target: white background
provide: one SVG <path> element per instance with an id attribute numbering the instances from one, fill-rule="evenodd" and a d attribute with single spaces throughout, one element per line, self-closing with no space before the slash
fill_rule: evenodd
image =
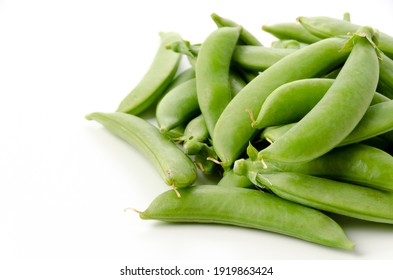
<path id="1" fill-rule="evenodd" d="M 0 177 L 0 258 L 11 264 L 54 261 L 107 261 L 124 266 L 125 261 L 196 260 L 213 261 L 254 260 L 393 260 L 393 226 L 342 218 L 337 218 L 357 246 L 353 252 L 346 252 L 267 232 L 217 225 L 176 225 L 140 220 L 136 213 L 122 211 L 129 206 L 143 211 L 155 196 L 168 189 L 149 162 L 137 151 L 109 133 L 98 124 L 84 119 L 85 115 L 93 111 L 114 111 L 120 101 L 137 83 L 149 66 L 159 43 L 158 31 L 175 31 L 193 43 L 199 43 L 216 28 L 209 15 L 213 12 L 241 23 L 267 46 L 274 38 L 261 30 L 261 25 L 293 21 L 299 16 L 316 16 L 323 15 L 341 18 L 344 12 L 350 12 L 352 21 L 359 24 L 370 25 L 393 35 L 393 1 L 189 1 L 128 1 L 124 0 L 98 1 L 79 0 L 63 1 L 37 1 L 0 0 Z"/>

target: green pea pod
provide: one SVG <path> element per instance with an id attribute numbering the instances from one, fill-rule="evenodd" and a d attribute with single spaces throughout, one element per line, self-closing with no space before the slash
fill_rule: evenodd
<path id="1" fill-rule="evenodd" d="M 272 47 L 275 48 L 293 49 L 299 49 L 303 47 L 308 45 L 308 44 L 297 41 L 297 40 L 290 39 L 288 40 L 283 40 L 273 41 L 271 44 Z"/>
<path id="2" fill-rule="evenodd" d="M 197 179 L 197 173 L 195 165 L 190 158 L 186 155 L 166 136 L 160 133 L 158 129 L 147 121 L 136 116 L 120 112 L 110 113 L 104 113 L 96 112 L 85 116 L 89 120 L 94 120 L 100 123 L 115 135 L 120 137 L 143 153 L 153 164 L 167 185 L 179 188 L 190 186 Z"/>
<path id="3" fill-rule="evenodd" d="M 390 58 L 383 53 L 381 54 L 380 67 L 380 77 L 378 86 L 377 90 L 381 90 L 381 93 L 385 95 L 391 99 L 393 98 L 393 59 Z"/>
<path id="4" fill-rule="evenodd" d="M 225 172 L 223 176 L 218 183 L 219 186 L 228 187 L 248 188 L 252 188 L 256 186 L 249 180 L 247 176 L 235 174 L 235 173 L 232 168 L 231 170 Z"/>
<path id="5" fill-rule="evenodd" d="M 197 98 L 195 77 L 181 84 L 170 91 L 163 97 L 157 105 L 156 110 L 156 119 L 161 132 L 164 133 L 181 124 L 186 123 L 194 118 L 200 114 L 200 111 Z"/>
<path id="6" fill-rule="evenodd" d="M 233 21 L 229 19 L 221 17 L 215 13 L 211 13 L 211 17 L 216 24 L 219 28 L 224 27 L 241 27 L 241 30 L 239 38 L 239 43 L 242 44 L 247 45 L 262 46 L 261 42 L 250 32 L 244 28 L 244 27 Z"/>
<path id="7" fill-rule="evenodd" d="M 360 26 L 344 20 L 321 16 L 317 17 L 306 17 L 302 16 L 297 19 L 304 28 L 314 35 L 320 38 L 325 38 L 342 35 L 346 35 L 349 33 L 353 33 L 357 31 L 360 27 Z M 393 37 L 383 32 L 379 32 L 378 45 L 379 49 L 388 56 L 393 59 Z"/>
<path id="8" fill-rule="evenodd" d="M 265 70 L 284 57 L 296 51 L 295 49 L 273 48 L 264 47 L 260 46 L 237 46 L 233 54 L 232 59 L 233 63 L 245 69 L 256 71 L 263 71 Z"/>
<path id="9" fill-rule="evenodd" d="M 229 81 L 229 77 L 231 58 L 238 40 L 241 28 L 235 27 L 222 27 L 212 32 L 204 41 L 198 54 L 196 65 L 196 82 L 198 101 L 201 112 L 204 117 L 210 135 L 213 135 L 213 131 L 216 123 L 220 115 L 232 98 L 231 86 Z"/>
<path id="10" fill-rule="evenodd" d="M 393 193 L 362 186 L 346 183 L 299 173 L 287 172 L 277 172 L 279 173 L 258 174 L 256 181 L 262 186 L 266 187 L 280 197 L 290 201 L 321 210 L 369 221 L 393 224 Z"/>
<path id="11" fill-rule="evenodd" d="M 370 106 L 361 120 L 357 125 L 353 131 L 341 142 L 340 142 L 339 146 L 347 145 L 353 143 L 359 142 L 385 133 L 393 130 L 393 100 L 391 100 L 386 102 L 380 103 Z"/>
<path id="12" fill-rule="evenodd" d="M 339 38 L 331 38 L 315 43 L 296 51 L 280 60 L 259 75 L 245 86 L 232 100 L 225 109 L 217 122 L 213 136 L 213 145 L 216 152 L 223 164 L 224 168 L 230 167 L 235 160 L 243 153 L 251 138 L 255 136 L 258 131 L 251 126 L 251 120 L 248 112 L 257 115 L 264 101 L 271 92 L 281 85 L 295 80 L 313 77 L 329 72 L 345 61 L 348 55 L 347 51 L 340 51 L 345 44 L 346 40 Z"/>
<path id="13" fill-rule="evenodd" d="M 149 68 L 142 79 L 121 102 L 117 108 L 117 112 L 122 112 L 137 115 L 145 110 L 157 100 L 158 100 L 174 77 L 177 71 L 181 56 L 180 54 L 167 49 L 166 46 L 172 42 L 182 40 L 179 34 L 173 32 L 161 33 L 160 32 L 161 42 L 153 61 Z"/>
<path id="14" fill-rule="evenodd" d="M 236 175 L 247 175 L 252 181 L 256 173 L 289 172 L 294 172 L 301 173 L 343 181 L 393 192 L 393 157 L 384 151 L 377 148 L 362 144 L 354 144 L 343 147 L 336 148 L 322 156 L 308 162 L 294 164 L 282 163 L 271 161 L 248 161 L 241 158 L 235 162 L 234 168 Z"/>
<path id="15" fill-rule="evenodd" d="M 262 106 L 256 122 L 259 128 L 264 128 L 270 126 L 275 126 L 282 125 L 299 121 L 309 112 L 314 108 L 327 92 L 329 88 L 333 85 L 334 79 L 318 78 L 317 78 L 299 80 L 285 84 L 279 87 L 270 94 Z M 383 102 L 389 101 L 390 99 L 378 93 L 375 93 L 371 104 L 375 104 Z"/>
<path id="16" fill-rule="evenodd" d="M 164 95 L 176 87 L 180 85 L 185 82 L 195 78 L 195 70 L 191 67 L 185 70 L 184 70 L 177 75 L 171 82 L 166 89 L 164 93 Z"/>
<path id="17" fill-rule="evenodd" d="M 353 38 L 354 44 L 352 51 L 335 81 L 321 100 L 312 110 L 293 127 L 281 137 L 265 149 L 260 152 L 261 158 L 284 162 L 305 162 L 317 158 L 335 147 L 349 135 L 363 117 L 370 104 L 377 86 L 379 75 L 379 64 L 376 51 L 373 46 L 369 41 L 373 30 L 365 27 L 360 30 L 359 35 L 355 34 Z M 259 127 L 257 122 L 254 126 Z"/>
<path id="18" fill-rule="evenodd" d="M 173 192 L 165 192 L 156 197 L 144 212 L 138 212 L 142 219 L 160 220 L 165 222 L 190 223 L 211 223 L 224 224 L 269 231 L 328 246 L 350 249 L 354 248 L 354 243 L 350 241 L 340 226 L 328 216 L 314 209 L 284 200 L 273 195 L 252 189 L 223 187 L 214 185 L 200 185 L 179 190 L 181 196 L 180 200 Z"/>
<path id="19" fill-rule="evenodd" d="M 283 40 L 295 40 L 303 43 L 310 44 L 315 43 L 321 39 L 312 34 L 306 29 L 301 25 L 295 22 L 289 22 L 287 23 L 281 23 L 270 25 L 263 25 L 261 29 L 271 34 L 277 38 Z"/>
<path id="20" fill-rule="evenodd" d="M 203 115 L 199 115 L 199 116 L 190 121 L 187 125 L 184 132 L 184 142 L 183 146 L 185 153 L 190 155 L 194 155 L 198 154 L 202 147 L 209 139 L 209 135 Z"/>
<path id="21" fill-rule="evenodd" d="M 356 126 L 350 133 L 350 134 L 336 145 L 337 147 L 360 142 L 389 132 L 393 130 L 393 100 L 388 101 L 376 104 L 369 107 L 366 112 Z M 267 139 L 271 143 L 275 142 L 297 125 L 297 123 L 292 123 L 286 125 L 269 127 L 262 131 L 261 137 Z"/>

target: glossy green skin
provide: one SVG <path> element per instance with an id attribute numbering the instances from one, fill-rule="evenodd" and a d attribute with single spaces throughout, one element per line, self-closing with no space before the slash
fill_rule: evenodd
<path id="1" fill-rule="evenodd" d="M 247 176 L 243 175 L 237 175 L 232 169 L 226 172 L 225 172 L 223 177 L 222 177 L 218 183 L 219 186 L 228 187 L 247 188 L 252 188 L 256 186 L 249 180 Z"/>
<path id="2" fill-rule="evenodd" d="M 354 245 L 348 238 L 340 226 L 329 217 L 316 210 L 281 199 L 273 195 L 256 190 L 241 188 L 234 188 L 212 185 L 200 185 L 179 190 L 181 196 L 180 200 L 173 192 L 164 192 L 154 199 L 146 210 L 140 213 L 141 219 L 151 219 L 172 222 L 217 223 L 257 229 L 279 233 L 323 245 L 348 249 L 352 249 Z"/>
<path id="3" fill-rule="evenodd" d="M 303 48 L 285 57 L 260 74 L 243 88 L 232 100 L 225 109 L 217 122 L 213 136 L 213 146 L 225 168 L 230 167 L 235 160 L 242 154 L 251 138 L 255 136 L 257 130 L 251 126 L 251 120 L 248 111 L 251 111 L 254 116 L 257 116 L 262 105 L 269 94 L 278 87 L 284 84 L 295 80 L 313 77 L 330 71 L 345 61 L 348 55 L 347 51 L 340 51 L 345 44 L 345 40 L 337 38 L 330 38 Z"/>
<path id="4" fill-rule="evenodd" d="M 233 27 L 222 27 L 212 32 L 204 41 L 199 52 L 195 68 L 196 74 L 196 84 L 198 101 L 201 112 L 205 119 L 206 125 L 209 131 L 210 135 L 213 135 L 215 125 L 220 115 L 232 98 L 231 86 L 229 78 L 231 59 L 240 34 L 240 29 Z"/>
<path id="5" fill-rule="evenodd" d="M 255 46 L 262 46 L 261 42 L 250 32 L 244 28 L 244 27 L 233 21 L 229 19 L 221 17 L 215 13 L 211 13 L 211 17 L 216 24 L 218 28 L 225 27 L 241 27 L 241 30 L 239 38 L 239 43 L 241 44 Z"/>
<path id="6" fill-rule="evenodd" d="M 168 93 L 170 91 L 176 87 L 180 85 L 185 82 L 195 78 L 195 70 L 191 67 L 179 73 L 171 82 L 166 89 L 164 94 Z"/>
<path id="7" fill-rule="evenodd" d="M 318 78 L 317 78 L 299 80 L 285 84 L 279 87 L 270 94 L 262 106 L 262 107 L 254 126 L 260 129 L 270 126 L 274 126 L 283 125 L 299 121 L 309 112 L 314 108 L 316 104 L 320 101 L 334 82 L 334 79 Z M 383 102 L 389 101 L 390 99 L 378 93 L 375 93 L 371 104 L 375 104 Z"/>
<path id="8" fill-rule="evenodd" d="M 314 35 L 320 38 L 325 38 L 342 35 L 346 35 L 350 32 L 353 33 L 357 31 L 360 27 L 360 26 L 347 21 L 333 18 L 320 16 L 321 17 L 300 17 L 297 19 L 304 28 Z M 378 47 L 388 56 L 393 59 L 393 37 L 386 34 L 382 32 L 378 32 Z"/>
<path id="9" fill-rule="evenodd" d="M 190 186 L 197 179 L 197 173 L 195 165 L 192 160 L 179 149 L 174 142 L 165 135 L 161 134 L 157 128 L 148 122 L 136 116 L 120 112 L 108 113 L 95 112 L 85 116 L 89 120 L 94 120 L 100 123 L 107 129 L 115 135 L 121 138 L 142 152 L 153 164 L 167 185 L 179 188 Z"/>
<path id="10" fill-rule="evenodd" d="M 354 144 L 343 147 L 336 148 L 322 156 L 308 162 L 293 164 L 282 163 L 271 161 L 265 161 L 263 165 L 261 161 L 252 161 L 240 160 L 236 161 L 234 169 L 238 175 L 246 175 L 252 179 L 256 173 L 268 173 L 281 171 L 290 172 L 294 172 L 334 179 L 393 192 L 393 157 L 389 154 L 377 148 L 362 144 Z"/>
<path id="11" fill-rule="evenodd" d="M 271 43 L 271 47 L 275 48 L 294 49 L 299 49 L 303 47 L 308 45 L 308 44 L 300 42 L 296 40 L 290 39 L 286 39 L 288 40 L 281 40 L 275 41 Z"/>
<path id="12" fill-rule="evenodd" d="M 188 123 L 185 129 L 184 134 L 184 138 L 183 147 L 186 154 L 193 155 L 197 154 L 201 148 L 201 144 L 207 142 L 209 135 L 203 115 L 199 115 Z"/>
<path id="13" fill-rule="evenodd" d="M 373 98 L 377 86 L 379 75 L 379 64 L 376 52 L 374 48 L 365 37 L 359 37 L 353 47 L 352 51 L 335 81 L 321 100 L 306 116 L 281 137 L 265 149 L 260 152 L 260 156 L 265 159 L 269 159 L 281 162 L 296 163 L 310 161 L 324 154 L 336 146 L 349 135 L 362 118 L 369 106 Z"/>
<path id="14" fill-rule="evenodd" d="M 321 210 L 356 218 L 376 222 L 393 224 L 393 193 L 362 186 L 346 183 L 299 173 L 287 172 L 277 172 L 279 173 L 259 174 L 256 179 L 260 186 L 266 187 L 280 197 L 290 201 Z"/>
<path id="15" fill-rule="evenodd" d="M 180 62 L 181 55 L 166 48 L 167 45 L 175 41 L 182 40 L 179 34 L 172 32 L 168 32 L 166 33 L 160 33 L 161 43 L 149 68 L 141 80 L 121 102 L 116 111 L 137 115 L 145 110 L 157 100 L 158 100 L 172 80 L 176 73 Z"/>
<path id="16" fill-rule="evenodd" d="M 165 95 L 160 101 L 157 105 L 156 110 L 156 119 L 161 132 L 164 133 L 181 124 L 186 123 L 194 118 L 200 114 L 200 111 L 198 103 L 196 85 L 196 80 L 197 79 L 193 78 L 181 84 L 174 88 Z"/>
<path id="17" fill-rule="evenodd" d="M 341 146 L 362 141 L 385 133 L 393 130 L 393 100 L 390 101 L 379 103 L 369 107 L 362 119 L 355 128 L 339 145 Z"/>
<path id="18" fill-rule="evenodd" d="M 313 78 L 315 79 L 305 79 L 299 80 L 285 84 L 279 87 L 270 94 L 265 101 L 262 106 L 254 126 L 260 129 L 270 126 L 282 125 L 298 121 L 303 117 L 321 100 L 333 83 L 334 79 Z"/>
<path id="19" fill-rule="evenodd" d="M 294 40 L 305 43 L 310 44 L 314 43 L 320 40 L 320 38 L 312 34 L 301 25 L 297 23 L 281 23 L 270 25 L 263 25 L 261 29 L 271 34 L 277 38 L 283 40 Z"/>
<path id="20" fill-rule="evenodd" d="M 390 101 L 383 102 L 370 106 L 356 126 L 350 133 L 348 136 L 335 146 L 342 146 L 360 142 L 381 135 L 381 136 L 393 130 L 393 100 L 388 100 Z M 275 142 L 297 125 L 297 123 L 292 123 L 286 125 L 269 127 L 262 131 L 261 137 L 266 139 L 271 143 Z M 264 155 L 261 152 L 261 157 Z"/>
<path id="21" fill-rule="evenodd" d="M 237 65 L 245 69 L 256 71 L 264 71 L 272 65 L 286 56 L 296 51 L 295 49 L 273 48 L 264 47 L 260 46 L 237 46 L 233 54 L 232 61 Z"/>
<path id="22" fill-rule="evenodd" d="M 392 99 L 393 97 L 393 59 L 389 58 L 389 57 L 382 53 L 381 55 L 380 66 L 380 80 L 378 85 L 378 89 L 381 89 L 381 93 L 385 94 L 388 97 Z"/>

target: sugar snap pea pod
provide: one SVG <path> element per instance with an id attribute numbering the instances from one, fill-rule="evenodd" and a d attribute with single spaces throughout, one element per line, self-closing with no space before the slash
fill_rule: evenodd
<path id="1" fill-rule="evenodd" d="M 186 124 L 182 124 L 172 129 L 167 132 L 166 133 L 167 136 L 175 141 L 180 140 L 184 137 L 185 125 Z"/>
<path id="2" fill-rule="evenodd" d="M 157 105 L 156 112 L 156 119 L 161 132 L 164 133 L 177 126 L 181 124 L 189 121 L 200 114 L 200 111 L 197 98 L 195 77 L 181 84 L 173 89 L 164 96 Z"/>
<path id="3" fill-rule="evenodd" d="M 242 89 L 246 86 L 247 83 L 241 76 L 238 72 L 237 69 L 231 69 L 230 72 L 230 80 L 231 94 L 232 98 Z"/>
<path id="4" fill-rule="evenodd" d="M 156 101 L 163 93 L 170 82 L 171 82 L 177 71 L 181 56 L 180 54 L 167 49 L 166 50 L 166 45 L 181 39 L 180 35 L 174 32 L 168 32 L 164 33 L 160 33 L 161 42 L 153 61 L 142 79 L 121 102 L 117 108 L 117 112 L 123 112 L 137 115 L 146 109 Z"/>
<path id="5" fill-rule="evenodd" d="M 290 164 L 271 161 L 266 161 L 263 163 L 259 161 L 250 161 L 240 160 L 236 161 L 234 169 L 238 175 L 246 175 L 253 179 L 255 173 L 290 172 L 294 172 L 301 173 L 343 181 L 393 192 L 393 157 L 384 151 L 377 148 L 362 144 L 352 144 L 340 148 L 336 148 L 322 156 L 308 162 L 296 164 Z"/>
<path id="6" fill-rule="evenodd" d="M 232 168 L 231 170 L 225 172 L 223 176 L 219 182 L 218 183 L 219 186 L 229 187 L 248 188 L 252 188 L 256 186 L 249 180 L 247 176 L 243 175 L 236 175 Z"/>
<path id="7" fill-rule="evenodd" d="M 203 115 L 199 115 L 188 123 L 185 129 L 184 134 L 184 140 L 183 147 L 186 154 L 193 155 L 197 154 L 200 150 L 203 143 L 207 142 L 209 135 Z"/>
<path id="8" fill-rule="evenodd" d="M 389 57 L 382 53 L 381 55 L 380 66 L 380 77 L 378 86 L 377 90 L 380 90 L 382 94 L 384 94 L 391 99 L 393 98 L 393 59 L 389 58 Z"/>
<path id="9" fill-rule="evenodd" d="M 245 69 L 257 71 L 262 71 L 266 69 L 284 57 L 296 51 L 295 49 L 273 48 L 264 47 L 260 46 L 237 46 L 233 54 L 232 59 L 233 62 Z"/>
<path id="10" fill-rule="evenodd" d="M 171 82 L 166 89 L 164 94 L 165 94 L 181 84 L 191 79 L 195 78 L 195 70 L 191 67 L 185 70 L 184 70 L 175 77 Z"/>
<path id="11" fill-rule="evenodd" d="M 353 143 L 359 142 L 385 133 L 393 130 L 393 100 L 388 101 L 380 103 L 370 106 L 361 120 L 357 125 L 353 131 L 344 139 L 339 144 L 339 146 L 347 145 Z"/>
<path id="12" fill-rule="evenodd" d="M 178 198 L 171 192 L 165 192 L 156 197 L 144 212 L 138 212 L 142 219 L 160 220 L 167 222 L 175 222 L 214 223 L 231 225 L 268 231 L 277 233 L 328 246 L 350 249 L 354 248 L 354 243 L 350 241 L 343 230 L 336 222 L 326 215 L 316 210 L 281 199 L 271 194 L 252 189 L 223 187 L 214 185 L 199 185 L 179 190 L 182 198 Z"/>
<path id="13" fill-rule="evenodd" d="M 282 125 L 299 121 L 309 112 L 310 112 L 323 97 L 332 85 L 334 81 L 333 79 L 319 78 L 313 78 L 294 81 L 280 86 L 269 95 L 262 106 L 257 121 L 259 128 Z M 390 99 L 378 93 L 375 93 L 371 104 L 389 101 Z"/>
<path id="14" fill-rule="evenodd" d="M 332 149 L 348 136 L 362 118 L 369 106 L 374 95 L 378 81 L 379 75 L 379 64 L 377 54 L 372 43 L 370 43 L 372 32 L 370 28 L 365 27 L 359 30 L 359 35 L 355 34 L 353 38 L 354 42 L 353 48 L 341 71 L 328 91 L 321 100 L 311 111 L 286 133 L 265 149 L 259 153 L 262 158 L 285 162 L 304 162 L 317 158 Z M 258 127 L 257 121 L 254 126 Z"/>
<path id="15" fill-rule="evenodd" d="M 262 106 L 256 121 L 260 129 L 270 126 L 274 126 L 286 124 L 298 121 L 308 113 L 323 97 L 332 85 L 334 80 L 332 79 L 312 78 L 314 79 L 303 79 L 284 84 L 273 91 L 266 99 Z"/>
<path id="16" fill-rule="evenodd" d="M 266 139 L 269 143 L 273 143 L 282 136 L 286 133 L 297 124 L 296 122 L 294 123 L 292 123 L 284 125 L 271 126 L 266 128 L 262 130 L 260 137 L 262 139 Z"/>
<path id="17" fill-rule="evenodd" d="M 85 116 L 89 120 L 94 120 L 100 123 L 107 129 L 115 135 L 123 139 L 143 153 L 153 164 L 167 185 L 179 188 L 190 186 L 197 179 L 197 174 L 195 165 L 190 158 L 186 155 L 165 135 L 161 134 L 157 128 L 148 122 L 136 116 L 120 112 L 108 113 L 95 112 Z"/>
<path id="18" fill-rule="evenodd" d="M 275 89 L 285 83 L 300 79 L 314 77 L 330 71 L 345 61 L 348 55 L 347 51 L 340 51 L 345 44 L 346 40 L 339 38 L 330 38 L 305 47 L 285 57 L 260 74 L 243 88 L 232 100 L 225 109 L 219 119 L 216 125 L 213 137 L 213 146 L 219 158 L 223 164 L 224 168 L 231 166 L 234 161 L 242 154 L 251 138 L 255 136 L 258 131 L 252 127 L 250 117 L 247 111 L 251 112 L 254 116 L 258 114 L 263 103 L 269 94 Z"/>
<path id="19" fill-rule="evenodd" d="M 261 46 L 262 44 L 261 43 L 253 34 L 237 23 L 229 19 L 221 17 L 215 13 L 211 13 L 211 17 L 218 27 L 241 27 L 241 30 L 239 38 L 239 42 L 240 44 L 249 45 Z"/>
<path id="20" fill-rule="evenodd" d="M 301 25 L 311 33 L 316 36 L 320 38 L 325 38 L 342 35 L 346 35 L 349 33 L 353 33 L 357 31 L 360 27 L 360 26 L 344 20 L 321 16 L 315 17 L 308 17 L 300 16 L 297 20 Z M 393 37 L 383 32 L 379 32 L 378 45 L 379 49 L 383 52 L 388 56 L 393 59 Z"/>
<path id="21" fill-rule="evenodd" d="M 334 79 L 337 77 L 342 68 L 343 67 L 339 67 L 337 68 L 323 76 L 323 78 Z"/>
<path id="22" fill-rule="evenodd" d="M 229 80 L 229 73 L 232 55 L 238 40 L 241 28 L 235 27 L 222 27 L 212 32 L 204 41 L 198 54 L 196 65 L 196 82 L 198 102 L 201 112 L 204 117 L 207 127 L 212 137 L 215 125 L 220 115 L 232 98 L 231 86 Z"/>
<path id="23" fill-rule="evenodd" d="M 282 40 L 274 41 L 271 43 L 271 47 L 275 48 L 294 49 L 299 49 L 303 47 L 308 45 L 308 44 L 300 42 L 296 40 L 290 39 L 286 40 Z"/>
<path id="24" fill-rule="evenodd" d="M 366 112 L 356 126 L 347 137 L 342 140 L 337 146 L 342 146 L 360 142 L 380 135 L 383 136 L 393 130 L 393 100 L 385 101 L 383 97 L 379 99 L 380 96 L 378 96 L 377 100 L 382 102 L 373 105 L 368 108 Z M 280 125 L 268 127 L 261 132 L 261 137 L 267 140 L 271 143 L 275 142 L 282 136 L 296 126 L 297 123 L 291 123 L 286 125 Z"/>
<path id="25" fill-rule="evenodd" d="M 278 196 L 290 201 L 321 210 L 369 221 L 393 224 L 393 193 L 357 185 L 314 176 L 300 173 L 290 172 L 277 172 L 279 173 L 258 174 L 256 180 L 261 186 L 266 187 Z"/>
<path id="26" fill-rule="evenodd" d="M 269 25 L 263 25 L 261 29 L 271 34 L 277 38 L 283 40 L 296 40 L 307 44 L 311 44 L 316 42 L 321 39 L 312 34 L 306 29 L 301 25 L 295 22 L 289 22 L 287 23 L 281 23 Z"/>
<path id="27" fill-rule="evenodd" d="M 217 156 L 215 152 L 212 147 L 204 143 L 195 156 L 195 163 L 204 174 L 212 174 L 217 171 L 219 166 L 218 165 L 215 161 L 217 160 Z"/>

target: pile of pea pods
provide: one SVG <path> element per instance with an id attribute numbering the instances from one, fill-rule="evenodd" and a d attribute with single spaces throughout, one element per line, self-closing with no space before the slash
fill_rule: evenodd
<path id="1" fill-rule="evenodd" d="M 341 215 L 373 222 L 393 224 L 393 37 L 370 26 L 362 26 L 352 23 L 348 13 L 341 19 L 320 16 L 314 17 L 298 17 L 295 21 L 263 26 L 261 30 L 277 38 L 268 46 L 263 46 L 257 38 L 238 23 L 213 13 L 211 17 L 217 26 L 202 42 L 191 43 L 176 32 L 160 32 L 160 45 L 150 67 L 143 77 L 113 112 L 94 112 L 85 116 L 89 120 L 95 120 L 115 135 L 123 139 L 146 156 L 169 187 L 156 197 L 144 212 L 138 211 L 140 218 L 174 222 L 217 223 L 264 230 L 327 246 L 350 250 L 356 245 L 333 218 Z M 202 175 L 214 180 L 208 185 L 195 184 Z M 143 116 L 147 110 L 156 112 L 153 120 Z M 179 67 L 184 57 L 187 67 Z"/>

